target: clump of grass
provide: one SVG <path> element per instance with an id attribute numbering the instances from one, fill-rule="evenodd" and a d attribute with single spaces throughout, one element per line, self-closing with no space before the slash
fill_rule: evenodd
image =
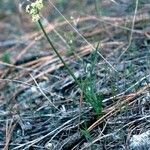
<path id="1" fill-rule="evenodd" d="M 81 132 L 82 134 L 89 143 L 90 141 L 91 143 L 92 139 L 90 132 L 89 133 L 88 129 L 86 125 L 82 130 L 81 128 Z"/>
<path id="2" fill-rule="evenodd" d="M 85 71 L 86 75 L 85 79 L 81 81 L 82 87 L 82 89 L 86 94 L 88 98 L 87 100 L 86 98 L 86 102 L 90 103 L 90 104 L 93 108 L 97 115 L 99 115 L 101 113 L 102 109 L 102 102 L 103 98 L 101 94 L 96 93 L 96 77 L 95 72 L 97 60 L 97 52 L 99 45 L 98 43 L 96 50 L 91 53 L 91 59 L 90 57 L 91 62 L 86 65 Z"/>
<path id="3" fill-rule="evenodd" d="M 102 109 L 102 100 L 101 96 L 95 93 L 95 78 L 93 78 L 93 72 L 92 74 L 96 61 L 96 55 L 98 47 L 97 45 L 97 47 L 95 53 L 94 51 L 94 56 L 95 58 L 91 65 L 87 65 L 86 75 L 87 74 L 86 78 L 83 82 L 82 80 L 80 81 L 77 79 L 74 73 L 69 67 L 68 65 L 59 53 L 57 49 L 56 49 L 48 35 L 45 30 L 40 19 L 40 11 L 43 7 L 43 0 L 35 0 L 37 1 L 30 3 L 32 4 L 27 5 L 26 10 L 31 16 L 33 22 L 37 22 L 43 33 L 49 44 L 52 48 L 53 50 L 56 54 L 59 59 L 60 59 L 64 66 L 67 70 L 70 75 L 71 75 L 75 82 L 81 90 L 83 92 L 86 102 L 90 103 L 97 115 L 99 115 L 101 113 Z"/>
<path id="4" fill-rule="evenodd" d="M 11 62 L 10 57 L 10 53 L 6 52 L 2 55 L 1 59 L 3 62 L 8 63 L 10 64 Z"/>

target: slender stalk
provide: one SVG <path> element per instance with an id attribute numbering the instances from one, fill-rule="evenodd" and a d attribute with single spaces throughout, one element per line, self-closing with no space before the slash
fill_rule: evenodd
<path id="1" fill-rule="evenodd" d="M 68 65 L 61 56 L 53 44 L 45 30 L 40 20 L 38 20 L 38 23 L 44 34 L 48 42 L 56 54 L 63 64 L 67 70 L 70 75 L 71 75 L 75 82 L 79 87 L 83 93 L 85 97 L 89 102 L 90 103 L 92 104 L 93 100 L 94 102 L 94 97 L 89 96 L 87 92 L 86 94 L 86 92 L 83 88 L 82 85 L 83 84 L 79 82 L 76 77 L 72 71 L 68 66 Z M 100 105 L 99 107 L 101 107 Z"/>
<path id="2" fill-rule="evenodd" d="M 68 66 L 67 64 L 61 56 L 51 41 L 43 26 L 40 20 L 38 20 L 38 23 L 44 34 L 48 42 L 56 54 L 63 64 L 67 70 L 74 80 L 79 87 L 81 88 L 80 82 L 78 81 L 74 74 Z"/>

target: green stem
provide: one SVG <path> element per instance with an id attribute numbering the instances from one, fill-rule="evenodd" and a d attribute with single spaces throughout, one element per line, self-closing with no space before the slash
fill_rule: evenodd
<path id="1" fill-rule="evenodd" d="M 89 100 L 90 104 L 91 102 L 91 97 L 89 97 L 85 90 L 82 88 L 82 83 L 78 81 L 76 77 L 72 71 L 68 66 L 68 65 L 61 56 L 51 41 L 42 24 L 40 20 L 39 19 L 38 23 L 44 34 L 48 42 L 56 54 L 63 64 L 67 70 L 70 75 L 71 75 L 75 82 L 79 87 L 82 91 L 85 96 L 85 98 Z M 99 107 L 101 107 L 100 105 Z"/>
<path id="2" fill-rule="evenodd" d="M 57 50 L 54 46 L 50 39 L 43 26 L 40 20 L 39 19 L 38 23 L 44 34 L 48 42 L 56 54 L 63 64 L 68 71 L 69 73 L 72 77 L 78 86 L 81 88 L 80 82 L 78 81 L 74 74 L 68 66 L 67 64 L 61 56 Z"/>

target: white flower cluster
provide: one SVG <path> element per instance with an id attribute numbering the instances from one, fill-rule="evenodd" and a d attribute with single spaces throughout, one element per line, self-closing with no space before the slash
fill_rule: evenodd
<path id="1" fill-rule="evenodd" d="M 32 16 L 32 20 L 33 22 L 37 22 L 40 18 L 40 17 L 39 13 L 41 9 L 42 9 L 44 5 L 43 4 L 43 0 L 35 0 L 37 1 L 33 2 L 30 4 L 26 6 L 26 12 L 30 14 Z"/>

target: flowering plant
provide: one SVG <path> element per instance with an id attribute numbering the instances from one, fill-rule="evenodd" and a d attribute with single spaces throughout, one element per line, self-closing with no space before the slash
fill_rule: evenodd
<path id="1" fill-rule="evenodd" d="M 44 5 L 43 4 L 43 0 L 35 0 L 37 1 L 33 2 L 32 3 L 27 5 L 26 8 L 26 12 L 30 14 L 32 16 L 32 20 L 33 22 L 37 22 L 40 18 L 39 12 L 40 12 Z"/>

